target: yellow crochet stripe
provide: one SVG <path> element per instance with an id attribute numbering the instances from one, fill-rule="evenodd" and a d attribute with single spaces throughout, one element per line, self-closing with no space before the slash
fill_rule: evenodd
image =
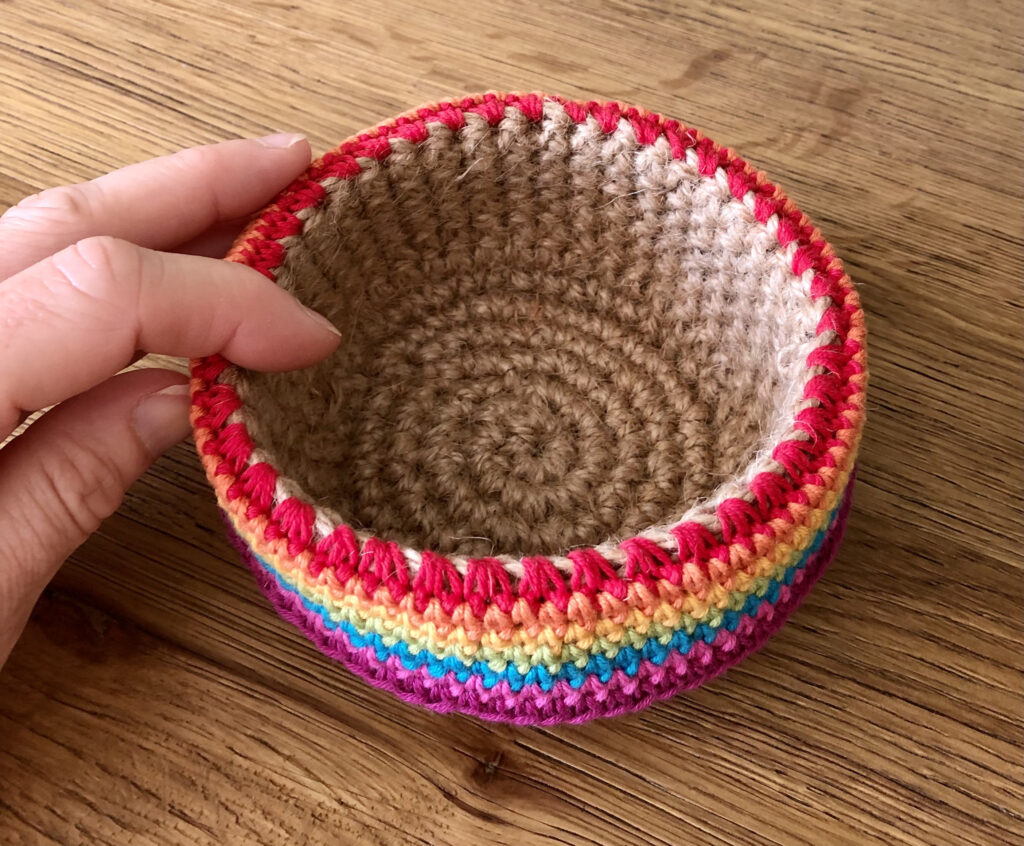
<path id="1" fill-rule="evenodd" d="M 429 643 L 431 651 L 438 654 L 451 648 L 463 656 L 484 649 L 499 651 L 522 649 L 527 656 L 545 648 L 558 655 L 569 643 L 581 650 L 592 650 L 595 643 L 624 644 L 684 628 L 690 632 L 699 622 L 713 622 L 736 604 L 736 599 L 767 588 L 768 581 L 785 571 L 811 543 L 839 501 L 849 479 L 849 472 L 839 474 L 837 489 L 825 493 L 821 508 L 813 510 L 809 524 L 795 529 L 792 543 L 775 545 L 772 555 L 758 559 L 751 572 L 736 573 L 731 590 L 716 584 L 704 601 L 688 595 L 681 603 L 657 602 L 652 614 L 620 602 L 626 614 L 600 616 L 585 624 L 569 622 L 561 626 L 550 625 L 542 612 L 526 625 L 516 625 L 513 614 L 503 614 L 495 608 L 488 611 L 506 618 L 505 625 L 491 626 L 465 621 L 457 611 L 450 620 L 431 619 L 430 609 L 421 613 L 412 608 L 412 596 L 406 596 L 401 603 L 381 603 L 363 593 L 332 589 L 324 579 L 313 579 L 290 556 L 256 550 L 277 572 L 284 582 L 307 599 L 326 608 L 334 621 L 344 619 L 362 630 L 370 627 L 379 634 L 402 632 L 404 641 Z M 240 525 L 235 528 L 250 542 Z"/>

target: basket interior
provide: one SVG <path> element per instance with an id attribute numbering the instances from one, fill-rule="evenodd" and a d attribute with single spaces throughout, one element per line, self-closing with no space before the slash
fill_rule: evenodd
<path id="1" fill-rule="evenodd" d="M 789 431 L 810 374 L 805 363 L 821 313 L 771 235 L 721 183 L 671 156 L 666 142 L 640 147 L 627 123 L 608 135 L 593 120 L 576 125 L 555 103 L 548 103 L 543 122 L 531 122 L 513 110 L 495 127 L 472 114 L 458 133 L 436 123 L 423 143 L 397 141 L 385 162 L 370 161 L 356 178 L 327 180 L 328 200 L 308 218 L 302 236 L 285 240 L 288 255 L 276 275 L 280 284 L 332 319 L 344 334 L 342 345 L 328 362 L 296 373 L 268 374 L 240 371 L 234 377 L 257 449 L 308 499 L 354 526 L 408 546 L 467 556 L 549 554 L 626 537 L 653 525 L 671 525 L 693 506 L 741 479 Z"/>

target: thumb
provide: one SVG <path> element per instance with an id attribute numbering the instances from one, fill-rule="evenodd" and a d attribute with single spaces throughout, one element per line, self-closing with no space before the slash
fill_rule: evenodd
<path id="1" fill-rule="evenodd" d="M 118 508 L 127 489 L 157 456 L 187 435 L 189 402 L 186 378 L 171 371 L 152 369 L 123 373 L 55 407 L 0 452 L 0 660 L 2 664 L 24 626 L 38 596 L 67 556 Z"/>

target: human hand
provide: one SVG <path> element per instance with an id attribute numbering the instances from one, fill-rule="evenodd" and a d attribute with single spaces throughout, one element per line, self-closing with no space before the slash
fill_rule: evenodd
<path id="1" fill-rule="evenodd" d="M 265 139 L 229 141 L 133 165 L 81 185 L 52 189 L 24 200 L 0 217 L 0 443 L 33 411 L 55 406 L 0 451 L 0 666 L 5 661 L 42 590 L 66 557 L 118 507 L 128 486 L 163 452 L 188 434 L 187 378 L 169 370 L 143 369 L 115 375 L 144 352 L 193 357 L 219 352 L 245 368 L 280 371 L 307 366 L 329 355 L 338 344 L 338 331 L 252 268 L 219 260 L 248 217 L 303 171 L 311 159 L 309 145 L 302 137 L 277 135 Z"/>

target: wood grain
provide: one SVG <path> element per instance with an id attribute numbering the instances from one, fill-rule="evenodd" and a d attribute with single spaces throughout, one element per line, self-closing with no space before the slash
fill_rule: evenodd
<path id="1" fill-rule="evenodd" d="M 785 630 L 762 652 L 705 689 L 628 718 L 569 728 L 526 730 L 425 713 L 399 704 L 328 663 L 269 610 L 223 540 L 211 497 L 188 445 L 174 449 L 132 490 L 123 507 L 60 573 L 0 678 L 0 842 L 16 844 L 374 843 L 379 844 L 1007 844 L 1024 836 L 1022 769 L 1021 387 L 1022 383 L 1021 9 L 1018 2 L 939 0 L 682 4 L 606 0 L 518 3 L 151 0 L 0 0 L 0 203 L 187 145 L 283 129 L 305 131 L 319 150 L 391 114 L 432 98 L 488 88 L 545 90 L 634 101 L 696 125 L 771 173 L 824 230 L 861 286 L 871 334 L 871 412 L 849 538 L 832 568 Z"/>

